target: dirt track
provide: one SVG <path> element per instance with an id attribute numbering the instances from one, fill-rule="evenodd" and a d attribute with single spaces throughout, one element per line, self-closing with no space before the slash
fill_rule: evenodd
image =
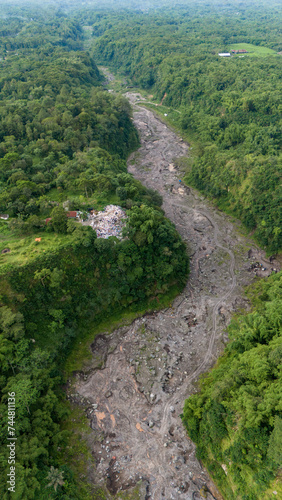
<path id="1" fill-rule="evenodd" d="M 73 398 L 80 401 L 85 408 L 93 431 L 89 439 L 97 464 L 97 470 L 89 472 L 93 482 L 106 485 L 113 496 L 119 491 L 129 489 L 140 481 L 140 499 L 169 500 L 185 500 L 205 498 L 209 500 L 221 498 L 206 472 L 196 458 L 194 445 L 188 438 L 181 422 L 180 416 L 185 398 L 195 391 L 195 384 L 199 375 L 212 366 L 227 340 L 225 330 L 232 312 L 248 306 L 241 289 L 255 279 L 255 274 L 267 276 L 271 271 L 271 267 L 279 267 L 277 262 L 270 262 L 254 244 L 239 234 L 238 230 L 229 217 L 220 213 L 199 195 L 179 182 L 180 174 L 175 167 L 174 159 L 188 154 L 188 146 L 147 109 L 135 105 L 134 122 L 141 135 L 141 148 L 129 159 L 128 166 L 130 172 L 147 186 L 158 190 L 163 196 L 165 213 L 175 224 L 179 232 L 187 243 L 191 257 L 191 274 L 185 290 L 177 298 L 169 309 L 138 319 L 129 327 L 121 328 L 109 336 L 98 336 L 93 345 L 93 362 L 83 373 L 77 374 Z M 256 261 L 262 263 L 266 270 L 250 270 L 251 264 Z M 140 96 L 133 93 L 126 94 L 133 105 Z"/>

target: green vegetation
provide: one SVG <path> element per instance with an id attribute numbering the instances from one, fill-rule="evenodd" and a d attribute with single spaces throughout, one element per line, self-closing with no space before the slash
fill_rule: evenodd
<path id="1" fill-rule="evenodd" d="M 11 18 L 0 18 L 0 76 L 0 212 L 9 215 L 9 219 L 0 223 L 0 294 L 1 424 L 1 463 L 0 496 L 4 499 L 101 499 L 105 497 L 103 491 L 87 484 L 85 471 L 92 458 L 85 441 L 87 426 L 77 411 L 66 403 L 62 386 L 74 365 L 74 359 L 84 354 L 99 328 L 110 328 L 125 315 L 129 320 L 147 309 L 158 307 L 184 286 L 188 273 L 188 259 L 185 246 L 174 227 L 164 216 L 160 207 L 162 200 L 158 193 L 145 188 L 126 171 L 126 158 L 139 144 L 138 136 L 132 122 L 130 106 L 123 97 L 110 94 L 101 87 L 102 78 L 92 57 L 83 50 L 83 31 L 78 22 L 47 9 L 43 13 L 35 10 L 5 7 L 18 14 Z M 122 240 L 115 238 L 99 239 L 93 229 L 68 219 L 66 210 L 102 209 L 107 203 L 117 203 L 127 210 L 127 221 Z M 8 399 L 15 394 L 15 420 L 12 413 L 9 426 L 16 429 L 16 491 L 10 494 L 7 488 L 7 475 L 9 471 L 7 442 L 8 432 Z"/>
<path id="2" fill-rule="evenodd" d="M 214 3 L 210 8 L 190 3 L 189 7 L 183 6 L 173 10 L 155 11 L 146 16 L 140 13 L 133 14 L 126 11 L 119 13 L 92 13 L 92 20 L 94 42 L 93 51 L 99 63 L 118 69 L 135 85 L 153 95 L 155 101 L 180 112 L 174 112 L 174 122 L 192 142 L 193 163 L 185 178 L 187 182 L 218 202 L 219 207 L 237 216 L 270 253 L 278 252 L 282 245 L 281 182 L 281 137 L 280 130 L 281 118 L 280 79 L 282 59 L 276 55 L 282 48 L 277 35 L 282 16 L 281 9 L 262 6 L 260 10 L 249 4 L 243 7 L 220 6 L 217 13 Z M 267 57 L 242 57 L 220 58 L 217 53 L 240 47 L 250 49 L 250 55 L 267 55 Z"/>
<path id="3" fill-rule="evenodd" d="M 20 237 L 17 235 L 13 235 L 10 230 L 5 236 L 1 234 L 0 243 L 0 252 L 7 250 L 10 250 L 6 253 L 0 253 L 0 266 L 7 264 L 16 264 L 21 265 L 43 253 L 48 252 L 52 252 L 64 245 L 71 242 L 73 238 L 68 234 L 47 233 L 39 230 L 36 234 L 28 236 L 23 235 Z M 35 242 L 35 236 L 41 238 L 40 242 Z"/>
<path id="4" fill-rule="evenodd" d="M 221 489 L 225 497 L 231 500 L 248 500 L 253 499 L 264 500 L 273 496 L 273 489 L 282 494 L 282 484 L 276 480 L 282 465 L 281 443 L 282 421 L 281 394 L 282 344 L 281 330 L 282 322 L 282 273 L 272 275 L 267 281 L 260 281 L 252 292 L 255 307 L 252 312 L 234 319 L 228 329 L 230 341 L 216 366 L 202 379 L 199 393 L 186 400 L 183 412 L 183 420 L 190 436 L 197 443 L 197 457 L 203 461 Z"/>
<path id="5" fill-rule="evenodd" d="M 119 76 L 114 89 L 120 90 L 127 82 L 153 95 L 159 114 L 167 112 L 169 121 L 193 141 L 192 160 L 180 160 L 186 181 L 215 200 L 220 207 L 237 216 L 270 253 L 281 250 L 281 57 L 281 7 L 254 3 L 243 6 L 201 1 L 172 8 L 167 0 L 165 11 L 157 0 L 148 11 L 140 10 L 139 2 L 132 2 L 133 10 L 92 9 L 88 2 L 80 12 L 70 0 L 61 8 L 3 4 L 0 22 L 0 213 L 9 214 L 9 221 L 0 221 L 0 309 L 1 465 L 0 494 L 3 499 L 106 499 L 104 491 L 88 484 L 85 477 L 85 462 L 95 467 L 85 441 L 88 426 L 78 410 L 66 403 L 62 387 L 70 373 L 87 361 L 91 339 L 102 329 L 108 331 L 150 308 L 157 309 L 181 289 L 188 275 L 188 260 L 185 246 L 171 223 L 163 216 L 159 193 L 146 189 L 126 171 L 126 157 L 140 145 L 128 102 L 122 97 L 102 89 L 103 78 L 95 62 L 117 69 Z M 273 490 L 282 497 L 281 476 L 281 274 L 276 274 L 253 290 L 254 311 L 234 320 L 229 329 L 231 341 L 216 367 L 203 379 L 200 392 L 185 402 L 183 420 L 191 437 L 197 444 L 197 451 L 228 500 L 263 500 L 272 498 Z M 66 210 L 99 210 L 109 203 L 115 203 L 127 210 L 128 220 L 122 239 L 98 239 L 92 229 L 67 220 Z M 7 491 L 7 410 L 9 394 L 16 394 L 17 486 L 15 495 Z M 241 48 L 248 50 L 246 57 L 219 58 L 218 52 Z M 120 498 L 138 498 L 138 489 L 129 495 L 121 493 Z"/>
<path id="6" fill-rule="evenodd" d="M 243 54 L 245 57 L 245 55 L 251 57 L 259 57 L 264 56 L 275 55 L 276 53 L 274 50 L 266 47 L 258 46 L 252 44 L 246 43 L 236 43 L 231 45 L 229 51 L 234 50 L 240 50 L 242 49 L 247 51 L 247 54 Z M 238 56 L 237 53 L 235 56 L 239 57 Z"/>
<path id="7" fill-rule="evenodd" d="M 52 252 L 47 252 L 20 266 L 15 265 L 3 268 L 0 280 L 1 300 L 1 386 L 2 394 L 1 413 L 6 414 L 8 392 L 16 392 L 18 483 L 25 498 L 44 498 L 44 484 L 40 481 L 42 470 L 51 465 L 58 469 L 60 463 L 56 453 L 59 446 L 67 455 L 67 436 L 60 424 L 67 416 L 67 410 L 62 402 L 58 386 L 62 381 L 62 368 L 75 340 L 79 335 L 81 321 L 85 328 L 130 307 L 137 312 L 139 308 L 145 307 L 151 297 L 157 298 L 168 290 L 170 284 L 184 282 L 187 275 L 187 259 L 184 245 L 172 225 L 155 209 L 143 205 L 130 210 L 127 230 L 128 239 L 118 242 L 114 238 L 107 240 L 97 239 L 91 228 L 83 235 L 83 239 L 73 240 Z M 68 482 L 68 489 L 65 484 L 62 492 L 72 498 L 73 482 Z M 2 419 L 1 438 L 4 443 L 7 435 L 7 423 Z M 4 452 L 1 459 L 3 470 L 7 470 L 7 456 Z M 0 493 L 5 499 L 6 484 L 4 474 Z M 26 446 L 29 450 L 28 459 L 25 454 Z"/>
<path id="8" fill-rule="evenodd" d="M 177 8 L 151 11 L 146 16 L 139 12 L 92 12 L 93 53 L 99 62 L 123 74 L 133 87 L 142 89 L 159 106 L 144 104 L 160 115 L 168 114 L 165 119 L 172 126 L 178 128 L 192 145 L 191 158 L 179 161 L 181 170 L 186 169 L 185 181 L 213 199 L 219 207 L 241 219 L 245 226 L 270 253 L 280 252 L 282 246 L 281 177 L 281 106 L 280 91 L 281 58 L 277 53 L 282 51 L 281 40 L 278 36 L 282 16 L 281 7 L 263 4 L 223 5 L 186 2 Z M 281 274 L 272 276 L 268 281 L 259 284 L 253 292 L 254 309 L 252 313 L 234 319 L 229 329 L 231 341 L 217 365 L 202 381 L 200 392 L 185 402 L 183 420 L 192 439 L 197 443 L 197 455 L 205 464 L 226 498 L 245 500 L 261 500 L 273 498 L 273 491 L 277 491 L 277 497 L 282 496 L 281 473 L 281 278 Z M 237 54 L 227 59 L 218 57 L 218 53 L 233 50 L 245 49 L 249 54 Z"/>

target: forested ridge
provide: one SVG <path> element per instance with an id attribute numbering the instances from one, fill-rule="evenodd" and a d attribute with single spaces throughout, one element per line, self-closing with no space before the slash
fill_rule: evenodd
<path id="1" fill-rule="evenodd" d="M 117 69 L 129 78 L 132 84 L 140 87 L 151 93 L 156 101 L 181 112 L 173 116 L 177 124 L 191 139 L 193 145 L 192 160 L 186 174 L 186 181 L 217 201 L 218 205 L 239 217 L 260 243 L 268 248 L 270 252 L 277 252 L 281 247 L 281 130 L 281 55 L 276 54 L 282 50 L 280 27 L 281 9 L 263 6 L 255 10 L 254 5 L 214 8 L 209 12 L 192 3 L 189 7 L 181 6 L 177 9 L 145 15 L 137 12 L 134 17 L 126 11 L 110 16 L 102 12 L 93 16 L 93 38 L 97 37 L 94 50 L 98 60 Z M 220 58 L 217 53 L 230 51 L 243 43 L 250 44 L 244 57 L 238 55 L 228 58 Z"/>
<path id="2" fill-rule="evenodd" d="M 64 364 L 79 336 L 121 311 L 133 311 L 157 306 L 160 297 L 173 287 L 178 290 L 184 285 L 188 272 L 188 259 L 185 246 L 174 227 L 164 216 L 160 206 L 162 201 L 158 193 L 145 188 L 127 172 L 125 159 L 139 144 L 138 135 L 132 123 L 130 106 L 123 97 L 110 95 L 101 85 L 102 78 L 92 57 L 83 50 L 83 31 L 78 22 L 59 12 L 55 14 L 47 7 L 44 12 L 31 7 L 6 7 L 6 16 L 0 19 L 0 106 L 1 112 L 0 135 L 0 210 L 9 220 L 1 220 L 0 231 L 1 268 L 0 273 L 1 305 L 0 309 L 1 411 L 1 498 L 35 499 L 44 498 L 102 498 L 103 493 L 89 487 L 74 465 L 76 452 L 69 447 L 71 435 L 66 426 L 70 411 L 61 388 L 64 381 Z M 68 219 L 64 201 L 69 210 L 80 210 L 84 215 L 91 209 L 99 210 L 109 203 L 115 203 L 127 210 L 127 221 L 122 238 L 99 239 L 93 229 Z M 7 440 L 14 425 L 16 434 L 16 489 L 9 492 L 7 482 L 9 470 Z M 8 398 L 15 394 L 15 420 L 12 414 L 8 430 Z"/>

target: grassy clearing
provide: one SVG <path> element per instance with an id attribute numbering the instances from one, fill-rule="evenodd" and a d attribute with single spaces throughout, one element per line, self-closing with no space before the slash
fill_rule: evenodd
<path id="1" fill-rule="evenodd" d="M 0 221 L 0 267 L 7 264 L 11 264 L 24 265 L 35 257 L 41 254 L 51 252 L 56 250 L 61 246 L 70 243 L 74 237 L 69 234 L 59 234 L 41 229 L 31 234 L 25 235 L 19 235 L 10 230 L 8 222 Z M 120 201 L 119 197 L 115 194 L 104 196 L 102 192 L 101 194 L 94 193 L 92 197 L 88 198 L 81 195 L 77 196 L 70 192 L 65 192 L 61 193 L 56 189 L 52 189 L 49 194 L 49 199 L 53 201 L 63 201 L 70 199 L 72 203 L 76 205 L 76 209 L 85 210 L 92 208 L 99 211 L 103 210 L 105 206 L 110 204 L 119 205 Z M 41 238 L 41 241 L 34 241 L 38 238 Z M 46 223 L 42 218 L 42 225 Z"/>
<path id="2" fill-rule="evenodd" d="M 143 104 L 141 100 L 139 104 L 143 105 L 149 109 L 152 110 L 159 116 L 172 126 L 177 126 L 178 121 L 180 116 L 181 116 L 181 112 L 172 108 L 162 105 L 160 105 L 152 103 L 145 103 Z"/>
<path id="3" fill-rule="evenodd" d="M 240 43 L 236 44 L 232 44 L 232 46 L 230 46 L 228 50 L 231 52 L 231 50 L 243 50 L 241 49 L 247 50 L 248 54 L 236 54 L 234 55 L 238 57 L 242 56 L 257 57 L 261 57 L 273 55 L 277 55 L 277 54 L 273 49 L 269 49 L 269 48 L 246 43 Z"/>
<path id="4" fill-rule="evenodd" d="M 72 235 L 67 235 L 52 233 L 48 233 L 44 231 L 39 231 L 33 235 L 23 236 L 14 235 L 10 230 L 9 232 L 0 234 L 0 266 L 7 264 L 25 265 L 29 261 L 41 254 L 51 252 L 57 250 L 61 245 L 66 244 L 72 240 Z M 10 250 L 6 253 L 1 253 L 6 249 Z M 37 238 L 41 238 L 40 242 L 34 240 Z"/>
<path id="5" fill-rule="evenodd" d="M 61 188 L 52 188 L 48 193 L 48 200 L 59 202 L 63 202 L 68 199 L 71 198 L 75 197 L 79 199 L 81 197 L 77 196 L 77 191 L 66 190 L 62 190 Z"/>

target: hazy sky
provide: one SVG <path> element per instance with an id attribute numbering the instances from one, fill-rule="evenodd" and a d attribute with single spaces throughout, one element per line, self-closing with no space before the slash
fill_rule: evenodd
<path id="1" fill-rule="evenodd" d="M 233 10 L 244 10 L 245 7 L 251 5 L 255 6 L 264 5 L 267 7 L 274 6 L 277 8 L 282 8 L 282 0 L 198 0 L 125 0 L 60 0 L 0 0 L 0 16 L 1 14 L 1 7 L 14 5 L 24 6 L 33 5 L 45 7 L 49 5 L 53 5 L 65 11 L 68 7 L 73 8 L 93 7 L 100 9 L 111 7 L 116 9 L 126 7 L 136 9 L 149 10 L 157 7 L 168 6 L 171 8 L 177 5 L 187 5 L 196 4 L 199 8 L 202 4 L 206 7 L 210 5 L 217 8 L 223 7 L 227 8 L 229 7 Z"/>

